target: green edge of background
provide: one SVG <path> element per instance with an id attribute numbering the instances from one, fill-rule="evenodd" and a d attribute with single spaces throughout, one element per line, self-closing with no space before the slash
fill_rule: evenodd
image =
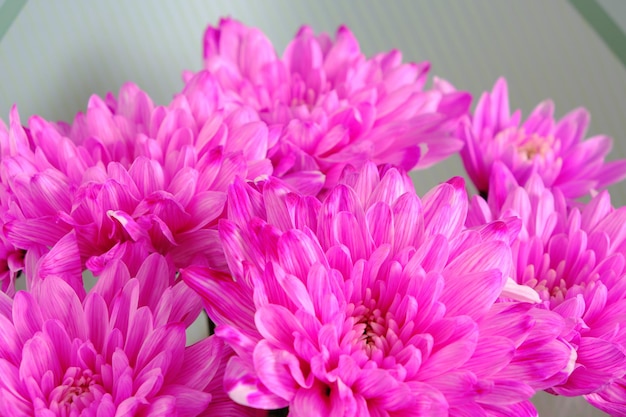
<path id="1" fill-rule="evenodd" d="M 28 0 L 6 0 L 0 7 L 0 43 L 4 36 L 8 31 L 10 27 L 17 17 L 24 6 Z"/>
<path id="2" fill-rule="evenodd" d="M 609 15 L 601 5 L 595 0 L 569 0 L 570 4 L 575 8 L 584 19 L 596 32 L 626 69 L 626 36 L 622 30 Z"/>

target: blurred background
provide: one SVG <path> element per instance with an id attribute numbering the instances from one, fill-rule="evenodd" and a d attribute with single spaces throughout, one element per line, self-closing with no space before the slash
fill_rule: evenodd
<path id="1" fill-rule="evenodd" d="M 470 91 L 477 100 L 482 92 L 490 89 L 497 78 L 504 75 L 508 81 L 512 109 L 521 108 L 526 116 L 542 99 L 551 98 L 555 103 L 558 117 L 581 105 L 591 111 L 592 121 L 588 136 L 602 133 L 614 137 L 614 148 L 610 159 L 626 158 L 626 2 L 621 0 L 518 0 L 397 0 L 390 2 L 363 0 L 358 2 L 322 0 L 316 2 L 279 0 L 259 2 L 232 0 L 199 1 L 146 0 L 86 2 L 79 0 L 0 0 L 0 117 L 7 121 L 11 105 L 17 104 L 24 124 L 33 113 L 52 120 L 72 120 L 76 112 L 84 110 L 90 95 L 117 91 L 124 82 L 133 81 L 150 94 L 156 104 L 166 104 L 183 85 L 180 76 L 182 69 L 199 70 L 202 64 L 202 40 L 205 26 L 218 23 L 220 17 L 230 16 L 263 30 L 281 53 L 301 24 L 309 24 L 316 31 L 333 33 L 341 23 L 348 25 L 358 38 L 363 52 L 368 55 L 392 49 L 402 50 L 405 61 L 431 61 L 431 73 L 452 82 L 457 88 Z M 535 400 L 542 417 L 604 416 L 583 401 L 540 395 Z M 464 175 L 460 160 L 454 157 L 427 171 L 413 173 L 419 195 L 453 175 Z M 614 205 L 626 205 L 626 184 L 618 184 L 611 189 Z"/>

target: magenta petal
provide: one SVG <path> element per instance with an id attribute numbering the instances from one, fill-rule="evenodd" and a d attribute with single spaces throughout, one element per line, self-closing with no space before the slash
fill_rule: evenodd
<path id="1" fill-rule="evenodd" d="M 260 308 L 255 315 L 255 323 L 260 333 L 273 345 L 280 349 L 290 349 L 290 346 L 293 346 L 294 334 L 296 332 L 306 334 L 305 330 L 291 312 L 282 306 L 269 304 Z"/>
<path id="2" fill-rule="evenodd" d="M 38 206 L 37 210 L 39 215 L 52 214 L 60 211 L 67 212 L 71 211 L 71 205 L 67 185 L 61 176 L 50 170 L 36 175 L 31 178 L 29 190 L 32 199 Z"/>
<path id="3" fill-rule="evenodd" d="M 213 378 L 218 370 L 219 362 L 223 355 L 224 348 L 222 340 L 213 336 L 204 339 L 186 348 L 183 365 L 178 373 L 177 382 L 195 390 L 203 390 Z"/>
<path id="4" fill-rule="evenodd" d="M 140 285 L 140 291 L 139 304 L 148 306 L 154 310 L 162 294 L 174 282 L 170 282 L 166 279 L 153 279 L 159 274 L 165 274 L 173 276 L 170 272 L 170 267 L 165 259 L 160 254 L 151 254 L 142 264 L 136 275 Z M 150 287 L 149 291 L 146 289 Z"/>
<path id="5" fill-rule="evenodd" d="M 261 381 L 271 392 L 290 402 L 294 397 L 297 387 L 296 383 L 285 365 L 279 362 L 276 357 L 279 352 L 274 352 L 266 341 L 261 341 L 256 346 L 254 350 L 254 364 L 256 373 Z"/>
<path id="6" fill-rule="evenodd" d="M 170 396 L 175 399 L 175 407 L 169 412 L 174 413 L 175 411 L 179 417 L 193 417 L 197 416 L 207 408 L 211 401 L 212 395 L 208 393 L 192 389 L 185 385 L 168 385 L 161 392 L 162 395 Z M 167 415 L 166 411 L 161 410 L 162 415 L 155 412 L 154 416 L 163 415 Z"/>
<path id="7" fill-rule="evenodd" d="M 551 389 L 556 393 L 560 395 L 571 396 L 586 395 L 600 390 L 605 387 L 610 378 L 605 372 L 592 369 L 585 369 L 583 366 L 574 370 L 567 379 L 566 384 Z"/>
<path id="8" fill-rule="evenodd" d="M 194 411 L 195 407 L 190 410 L 186 409 L 188 403 L 179 408 L 177 405 L 178 402 L 176 397 L 172 395 L 168 395 L 166 396 L 161 396 L 150 402 L 150 403 L 145 412 L 146 417 L 154 417 L 177 414 L 181 416 L 185 415 L 189 416 L 194 414 L 187 414 Z M 204 397 L 203 393 L 198 393 L 195 398 L 196 401 L 200 400 L 200 404 L 196 404 L 196 406 L 201 405 L 203 401 L 200 398 Z"/>
<path id="9" fill-rule="evenodd" d="M 174 323 L 155 330 L 143 343 L 137 357 L 136 369 L 143 369 L 155 356 L 159 352 L 165 352 L 169 351 L 173 355 L 174 359 L 182 359 L 183 355 L 185 338 L 184 329 L 181 325 Z"/>
<path id="10" fill-rule="evenodd" d="M 87 336 L 87 330 L 86 319 L 84 311 L 78 296 L 70 286 L 59 278 L 52 276 L 42 281 L 32 292 L 39 305 L 44 316 L 51 319 L 56 319 L 61 322 L 71 338 L 78 338 L 84 340 Z"/>
<path id="11" fill-rule="evenodd" d="M 153 317 L 150 309 L 146 307 L 142 307 L 137 310 L 130 319 L 128 333 L 125 342 L 124 348 L 126 355 L 131 363 L 136 363 L 139 352 L 144 342 L 154 330 Z"/>
<path id="12" fill-rule="evenodd" d="M 600 371 L 611 372 L 617 369 L 622 369 L 626 361 L 626 355 L 620 345 L 603 340 L 584 336 L 581 340 L 577 350 L 579 363 L 588 368 Z"/>
<path id="13" fill-rule="evenodd" d="M 490 387 L 487 393 L 481 395 L 480 402 L 493 405 L 500 404 L 514 404 L 519 402 L 521 398 L 529 399 L 536 391 L 523 381 L 516 381 L 506 380 L 504 381 L 494 381 L 493 386 Z"/>
<path id="14" fill-rule="evenodd" d="M 341 402 L 336 402 L 334 407 L 330 404 L 330 401 L 323 401 L 320 395 L 319 388 L 306 390 L 302 389 L 298 390 L 291 407 L 293 408 L 296 416 L 303 416 L 307 413 L 313 412 L 315 414 L 308 414 L 312 417 L 318 417 L 327 416 L 338 417 L 344 415 Z"/>
<path id="15" fill-rule="evenodd" d="M 136 159 L 128 171 L 143 196 L 147 196 L 158 190 L 162 190 L 164 187 L 164 177 L 163 168 L 159 165 L 157 161 L 149 160 L 146 158 L 141 157 Z"/>
<path id="16" fill-rule="evenodd" d="M 603 389 L 595 393 L 584 396 L 592 405 L 608 414 L 618 416 L 626 413 L 626 402 L 624 399 L 625 390 L 626 386 L 624 378 L 620 378 L 613 383 L 610 384 Z"/>
<path id="17" fill-rule="evenodd" d="M 271 269 L 281 287 L 284 291 L 284 295 L 288 297 L 293 302 L 295 306 L 309 314 L 315 315 L 315 310 L 313 302 L 307 290 L 305 283 L 301 280 L 292 275 L 287 274 L 281 269 L 279 265 L 273 265 Z"/>
<path id="18" fill-rule="evenodd" d="M 32 337 L 34 334 L 42 329 L 44 321 L 42 311 L 31 293 L 20 291 L 15 295 L 13 302 L 13 312 L 12 316 L 13 324 L 19 336 L 19 340 L 23 343 Z"/>
<path id="19" fill-rule="evenodd" d="M 203 268 L 195 267 L 191 267 L 182 271 L 181 275 L 186 284 L 195 291 L 202 296 L 206 304 L 210 316 L 219 324 L 231 324 L 240 329 L 251 329 L 255 328 L 254 321 L 254 305 L 251 292 L 243 291 L 232 282 L 232 277 L 225 274 L 219 274 Z M 228 304 L 221 301 L 226 294 L 230 301 Z"/>
<path id="20" fill-rule="evenodd" d="M 187 329 L 198 317 L 202 309 L 202 302 L 200 297 L 188 286 L 183 282 L 177 282 L 175 285 L 165 290 L 155 309 L 155 323 L 159 325 L 171 322 L 175 322 L 182 323 Z M 168 312 L 167 316 L 162 313 Z"/>
<path id="21" fill-rule="evenodd" d="M 14 301 L 10 297 L 9 295 L 3 292 L 0 292 L 0 315 L 1 315 L 7 318 L 11 318 L 12 312 L 13 307 L 12 306 Z"/>
<path id="22" fill-rule="evenodd" d="M 565 318 L 581 318 L 585 310 L 585 303 L 584 298 L 580 295 L 576 296 L 576 297 L 566 300 L 554 308 L 553 311 L 559 314 Z"/>
<path id="23" fill-rule="evenodd" d="M 597 176 L 598 184 L 598 188 L 604 188 L 610 185 L 618 182 L 623 180 L 626 176 L 626 161 L 621 160 L 619 161 L 614 161 L 605 163 L 601 171 Z"/>
<path id="24" fill-rule="evenodd" d="M 32 219 L 27 219 L 19 221 L 10 221 L 4 225 L 6 236 L 16 247 L 31 249 L 37 245 L 52 246 L 65 235 L 69 232 L 69 228 L 66 224 L 55 221 L 57 219 L 47 216 L 42 218 Z"/>
<path id="25" fill-rule="evenodd" d="M 234 401 L 240 404 L 247 405 L 259 409 L 264 409 L 268 410 L 286 407 L 290 404 L 280 397 L 272 393 L 258 380 L 253 369 L 247 368 L 238 357 L 233 357 L 228 362 L 224 379 L 224 387 Z"/>
<path id="26" fill-rule="evenodd" d="M 203 264 L 205 263 L 218 270 L 227 270 L 227 265 L 226 260 L 222 249 L 218 231 L 213 229 L 202 229 L 197 231 L 181 233 L 177 236 L 179 245 L 172 248 L 169 252 L 175 265 L 180 266 Z"/>
<path id="27" fill-rule="evenodd" d="M 112 393 L 114 401 L 117 404 L 132 397 L 133 389 L 133 372 L 129 365 L 128 359 L 122 350 L 113 353 L 111 362 L 112 368 L 112 379 L 111 383 L 113 388 Z"/>
<path id="28" fill-rule="evenodd" d="M 82 266 L 75 232 L 71 232 L 58 241 L 47 254 L 43 257 L 39 266 L 39 276 L 44 279 L 49 275 L 53 275 L 61 277 L 72 287 L 81 300 L 85 298 L 85 291 L 82 278 Z"/>
<path id="29" fill-rule="evenodd" d="M 292 228 L 293 220 L 287 204 L 287 198 L 289 191 L 282 183 L 277 181 L 274 179 L 270 179 L 264 184 L 263 191 L 263 198 L 266 208 L 267 220 L 281 230 L 286 231 Z"/>
<path id="30" fill-rule="evenodd" d="M 459 178 L 454 178 L 447 183 L 442 184 L 429 192 L 423 199 L 424 220 L 427 233 L 431 235 L 438 234 L 442 234 L 447 237 L 454 235 L 460 230 L 465 221 L 468 203 L 463 180 Z"/>
<path id="31" fill-rule="evenodd" d="M 498 270 L 493 270 L 486 272 L 468 272 L 461 276 L 452 274 L 446 276 L 446 284 L 440 300 L 446 303 L 448 308 L 447 313 L 452 315 L 457 314 L 466 314 L 476 319 L 480 318 L 491 306 L 500 295 L 503 287 L 503 274 Z"/>
<path id="32" fill-rule="evenodd" d="M 394 242 L 395 234 L 394 222 L 391 209 L 388 205 L 382 202 L 378 202 L 370 207 L 367 212 L 366 216 L 370 233 L 376 245 L 381 245 L 386 243 L 390 244 Z"/>
<path id="33" fill-rule="evenodd" d="M 317 241 L 312 240 L 309 236 L 297 230 L 292 230 L 282 235 L 278 243 L 278 254 L 285 271 L 299 278 L 304 281 L 306 279 L 310 266 L 325 259 L 324 255 Z"/>
<path id="34" fill-rule="evenodd" d="M 452 407 L 462 405 L 463 406 L 472 401 L 474 394 L 478 389 L 479 382 L 476 376 L 472 373 L 468 371 L 454 371 L 442 373 L 429 380 L 429 384 L 436 388 L 444 394 L 448 403 Z M 479 412 L 480 410 L 475 410 Z"/>
<path id="35" fill-rule="evenodd" d="M 130 279 L 130 274 L 126 265 L 122 262 L 115 260 L 108 264 L 99 276 L 98 280 L 93 288 L 92 292 L 99 294 L 103 299 L 107 305 L 111 305 L 114 298 L 117 294 L 126 284 Z"/>
<path id="36" fill-rule="evenodd" d="M 128 415 L 132 415 L 136 413 L 139 407 L 147 403 L 146 399 L 142 399 L 135 397 L 129 397 L 122 401 L 118 406 L 116 410 L 115 417 L 120 417 Z"/>
<path id="37" fill-rule="evenodd" d="M 2 381 L 0 381 L 0 395 L 5 401 L 0 402 L 0 412 L 7 413 L 6 415 L 26 415 L 32 412 L 32 404 L 28 394 L 24 385 L 20 379 L 19 370 L 16 366 L 10 363 L 4 359 L 0 357 L 0 371 L 3 376 Z"/>
<path id="38" fill-rule="evenodd" d="M 44 325 L 44 332 L 48 338 L 56 353 L 57 359 L 62 370 L 65 369 L 71 365 L 72 359 L 75 354 L 72 348 L 72 342 L 68 334 L 58 321 L 47 321 Z"/>
<path id="39" fill-rule="evenodd" d="M 116 298 L 110 309 L 111 323 L 114 323 L 115 330 L 119 331 L 121 336 L 125 338 L 128 331 L 128 327 L 132 317 L 138 308 L 139 288 L 139 284 L 136 279 L 132 279 L 123 284 L 123 288 L 120 294 L 116 294 Z"/>
<path id="40" fill-rule="evenodd" d="M 377 201 L 381 201 L 386 203 L 391 206 L 400 196 L 408 192 L 413 191 L 413 187 L 407 187 L 407 178 L 395 169 L 391 169 L 382 176 L 380 183 L 376 185 L 369 198 L 369 202 L 368 206 Z"/>
<path id="41" fill-rule="evenodd" d="M 226 194 L 222 192 L 207 191 L 195 194 L 186 210 L 194 220 L 193 223 L 195 226 L 189 230 L 191 231 L 196 230 L 212 222 L 222 214 L 226 200 Z"/>
<path id="42" fill-rule="evenodd" d="M 420 199 L 415 194 L 407 193 L 397 199 L 393 206 L 394 216 L 394 221 L 396 229 L 394 244 L 396 248 L 403 248 L 408 246 L 413 247 L 418 246 L 423 235 L 423 227 L 424 229 L 422 206 Z"/>
<path id="43" fill-rule="evenodd" d="M 89 330 L 89 338 L 97 351 L 104 351 L 105 341 L 108 332 L 109 314 L 107 305 L 103 298 L 98 293 L 92 292 L 85 300 L 84 305 L 84 309 Z"/>
<path id="44" fill-rule="evenodd" d="M 140 224 L 129 214 L 119 210 L 110 210 L 106 213 L 109 218 L 118 222 L 121 226 L 128 234 L 134 241 L 143 241 L 141 240 L 149 241 L 149 238 L 147 232 L 144 227 Z"/>
<path id="45" fill-rule="evenodd" d="M 61 378 L 62 374 L 62 370 L 53 345 L 41 334 L 37 334 L 25 343 L 22 354 L 22 360 L 20 366 L 20 379 L 25 380 L 31 377 L 37 382 L 41 382 L 46 372 L 51 371 L 56 379 Z"/>
<path id="46" fill-rule="evenodd" d="M 383 370 L 374 369 L 361 372 L 355 383 L 354 387 L 358 393 L 367 399 L 376 399 L 381 405 L 383 409 L 392 409 L 397 408 L 406 401 L 409 389 L 406 385 L 398 383 L 389 373 Z"/>
<path id="47" fill-rule="evenodd" d="M 0 358 L 8 361 L 12 364 L 17 365 L 20 363 L 22 356 L 22 347 L 24 342 L 20 340 L 18 332 L 9 319 L 3 316 L 0 316 Z"/>
<path id="48" fill-rule="evenodd" d="M 515 345 L 507 337 L 492 336 L 490 337 L 481 337 L 471 358 L 465 363 L 464 367 L 472 370 L 478 377 L 488 377 L 502 369 L 509 364 L 515 354 Z"/>
<path id="49" fill-rule="evenodd" d="M 504 417 L 508 416 L 525 417 L 538 417 L 538 413 L 534 405 L 528 400 L 517 403 L 508 405 L 493 404 L 484 404 L 483 407 L 487 410 L 495 417 Z"/>
<path id="50" fill-rule="evenodd" d="M 447 341 L 444 345 L 430 356 L 426 362 L 425 360 L 420 371 L 421 378 L 432 378 L 445 373 L 459 367 L 471 358 L 476 348 L 478 336 L 478 330 L 476 324 L 467 317 L 463 316 L 458 316 L 453 319 L 441 320 L 438 324 L 438 330 L 442 334 L 433 334 L 435 340 Z M 446 335 L 451 333 L 454 335 L 446 340 Z"/>
<path id="51" fill-rule="evenodd" d="M 301 171 L 297 173 L 284 175 L 280 178 L 294 190 L 304 195 L 309 195 L 314 196 L 318 194 L 325 184 L 326 176 L 320 171 L 315 171 Z"/>
<path id="52" fill-rule="evenodd" d="M 135 396 L 139 398 L 149 398 L 153 397 L 160 391 L 164 384 L 165 375 L 164 374 L 168 369 L 170 365 L 170 360 L 171 356 L 166 352 L 161 352 L 151 361 L 149 365 L 137 374 L 134 379 L 133 384 L 135 388 Z M 146 369 L 150 369 L 147 372 Z"/>

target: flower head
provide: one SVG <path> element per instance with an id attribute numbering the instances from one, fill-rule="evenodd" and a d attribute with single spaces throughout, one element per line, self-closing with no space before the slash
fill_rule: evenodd
<path id="1" fill-rule="evenodd" d="M 377 163 L 391 163 L 407 170 L 416 167 L 427 167 L 459 150 L 462 143 L 452 135 L 459 117 L 467 111 L 471 99 L 468 93 L 450 92 L 445 81 L 436 81 L 433 90 L 423 90 L 429 68 L 429 63 L 403 64 L 400 51 L 378 54 L 369 59 L 362 54 L 357 40 L 347 27 L 339 27 L 334 40 L 326 34 L 315 35 L 310 27 L 302 27 L 279 58 L 271 43 L 262 32 L 230 19 L 222 19 L 217 27 L 208 27 L 204 40 L 205 68 L 218 79 L 227 101 L 251 108 L 268 124 L 283 126 L 279 140 L 268 151 L 274 165 L 274 173 L 300 192 L 312 195 L 335 184 L 347 163 L 360 167 L 369 159 Z"/>
<path id="2" fill-rule="evenodd" d="M 217 323 L 216 333 L 237 352 L 226 368 L 225 385 L 234 401 L 268 409 L 289 406 L 290 416 L 319 415 L 387 415 L 444 416 L 464 413 L 470 415 L 535 415 L 527 400 L 535 391 L 526 381 L 535 381 L 560 372 L 569 361 L 570 349 L 563 344 L 550 345 L 549 359 L 522 367 L 521 362 L 533 363 L 537 350 L 528 349 L 524 358 L 517 351 L 526 341 L 539 350 L 555 340 L 562 326 L 557 314 L 530 315 L 531 303 L 495 303 L 503 290 L 511 264 L 508 227 L 500 221 L 472 230 L 464 230 L 467 202 L 463 180 L 456 178 L 437 187 L 420 200 L 407 177 L 395 168 L 379 169 L 368 163 L 358 172 L 350 172 L 323 201 L 290 193 L 288 188 L 273 178 L 254 187 L 239 181 L 229 190 L 228 219 L 220 222 L 219 230 L 232 276 L 196 266 L 181 271 L 184 280 L 204 297 L 209 316 Z"/>
<path id="3" fill-rule="evenodd" d="M 199 298 L 182 282 L 176 282 L 174 268 L 159 254 L 148 255 L 136 275 L 132 278 L 123 262 L 115 261 L 106 266 L 94 288 L 87 293 L 75 284 L 82 278 L 59 275 L 64 271 L 71 276 L 76 262 L 80 266 L 75 237 L 71 233 L 60 242 L 61 248 L 54 248 L 27 269 L 30 292 L 18 291 L 13 300 L 0 293 L 0 331 L 3 336 L 0 345 L 0 390 L 1 394 L 0 415 L 76 416 L 80 415 L 121 416 L 175 415 L 182 416 L 210 415 L 212 396 L 224 397 L 222 386 L 212 381 L 231 353 L 218 338 L 210 337 L 186 347 L 185 330 L 200 313 L 201 305 Z M 231 402 L 229 406 L 234 415 L 254 415 Z M 59 251 L 75 261 L 59 266 Z M 224 400 L 215 405 L 224 409 Z"/>
<path id="4" fill-rule="evenodd" d="M 492 91 L 483 94 L 469 122 L 462 125 L 459 135 L 466 143 L 461 153 L 463 162 L 469 176 L 482 194 L 488 192 L 490 175 L 495 161 L 502 161 L 521 185 L 534 173 L 538 173 L 547 188 L 558 188 L 569 200 L 603 188 L 626 177 L 626 160 L 605 163 L 605 158 L 612 146 L 612 140 L 606 136 L 595 136 L 583 141 L 589 122 L 589 114 L 584 108 L 575 109 L 558 121 L 554 121 L 554 105 L 550 100 L 539 104 L 524 122 L 520 124 L 521 114 L 520 109 L 510 114 L 507 82 L 503 77 L 495 83 Z"/>
<path id="5" fill-rule="evenodd" d="M 553 393 L 572 396 L 597 392 L 609 383 L 623 376 L 626 363 L 626 341 L 623 326 L 626 310 L 624 299 L 626 292 L 626 222 L 626 208 L 615 209 L 611 207 L 609 194 L 604 190 L 584 206 L 569 208 L 559 188 L 552 190 L 546 187 L 537 173 L 532 174 L 526 183 L 518 184 L 513 175 L 503 164 L 498 163 L 493 166 L 487 203 L 477 195 L 472 202 L 467 224 L 476 225 L 506 216 L 517 215 L 522 219 L 522 228 L 518 238 L 512 243 L 513 265 L 511 275 L 518 283 L 534 289 L 541 299 L 540 307 L 562 315 L 567 324 L 561 336 L 575 348 L 578 357 L 570 377 L 550 388 Z"/>
<path id="6" fill-rule="evenodd" d="M 170 255 L 178 266 L 194 262 L 211 263 L 217 240 L 217 220 L 223 212 L 227 188 L 236 175 L 252 179 L 269 175 L 273 169 L 266 155 L 271 129 L 254 114 L 241 109 L 230 111 L 223 108 L 214 82 L 208 74 L 198 74 L 167 107 L 155 106 L 147 95 L 132 84 L 123 86 L 117 99 L 110 95 L 104 100 L 96 96 L 91 97 L 86 114 L 79 113 L 72 125 L 50 123 L 37 116 L 30 119 L 28 128 L 22 128 L 16 108 L 11 111 L 10 127 L 0 138 L 2 161 L 0 177 L 6 190 L 3 213 L 4 229 L 8 242 L 18 248 L 29 250 L 37 246 L 50 247 L 71 230 L 76 231 L 81 257 L 96 273 L 105 260 L 120 257 L 126 242 L 140 242 L 147 251 Z"/>

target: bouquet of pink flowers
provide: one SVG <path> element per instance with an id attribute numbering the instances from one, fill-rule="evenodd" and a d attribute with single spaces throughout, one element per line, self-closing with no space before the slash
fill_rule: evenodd
<path id="1" fill-rule="evenodd" d="M 204 70 L 184 73 L 185 86 L 167 106 L 157 106 L 137 85 L 126 83 L 116 96 L 94 97 L 72 123 L 51 122 L 35 115 L 24 126 L 15 107 L 0 130 L 0 415 L 53 417 L 182 416 L 400 417 L 407 416 L 537 416 L 530 398 L 539 391 L 568 397 L 583 396 L 592 405 L 614 416 L 626 416 L 626 207 L 613 208 L 606 187 L 626 177 L 626 161 L 605 162 L 612 140 L 604 135 L 585 139 L 590 115 L 580 108 L 555 121 L 552 102 L 543 102 L 523 121 L 519 111 L 510 112 L 506 80 L 502 79 L 471 108 L 472 96 L 437 78 L 427 89 L 429 63 L 403 63 L 399 50 L 365 57 L 349 28 L 339 28 L 334 39 L 303 26 L 280 56 L 263 33 L 228 18 L 207 29 L 204 39 Z M 469 198 L 463 178 L 449 178 L 422 197 L 417 195 L 407 171 L 424 169 L 458 152 L 477 193 Z M 204 310 L 211 322 L 204 338 L 191 344 L 185 332 Z"/>

